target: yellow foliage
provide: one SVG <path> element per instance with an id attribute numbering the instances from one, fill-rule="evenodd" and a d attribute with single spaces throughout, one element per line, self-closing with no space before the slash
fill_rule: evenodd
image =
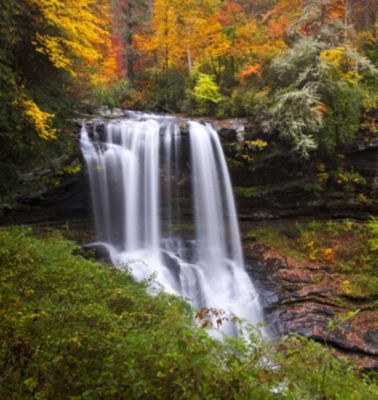
<path id="1" fill-rule="evenodd" d="M 346 54 L 347 48 L 342 46 L 336 48 L 325 50 L 320 53 L 320 59 L 332 65 L 333 69 L 331 70 L 330 75 L 337 79 L 343 80 L 351 84 L 355 84 L 362 79 L 362 75 L 358 71 L 357 65 L 355 60 L 349 58 Z"/>
<path id="2" fill-rule="evenodd" d="M 335 263 L 337 259 L 337 256 L 336 249 L 332 248 L 324 248 L 322 251 L 322 259 L 327 262 L 331 263 Z"/>
<path id="3" fill-rule="evenodd" d="M 57 68 L 61 68 L 66 70 L 75 75 L 71 67 L 72 61 L 65 55 L 65 51 L 63 46 L 63 42 L 58 38 L 51 37 L 47 36 L 43 36 L 37 33 L 36 39 L 33 43 L 37 51 L 48 56 L 52 64 Z"/>
<path id="4" fill-rule="evenodd" d="M 269 144 L 265 141 L 261 139 L 257 139 L 255 140 L 249 141 L 245 141 L 245 143 L 248 147 L 252 147 L 257 150 L 259 151 L 263 151 L 268 145 Z"/>
<path id="5" fill-rule="evenodd" d="M 337 183 L 341 185 L 343 185 L 347 183 L 348 183 L 348 178 L 344 173 L 340 172 L 338 175 L 337 179 Z"/>
<path id="6" fill-rule="evenodd" d="M 190 58 L 193 65 L 200 63 L 207 59 L 213 59 L 227 54 L 230 50 L 231 45 L 223 31 L 222 25 L 216 17 L 216 11 L 221 7 L 221 2 L 207 0 L 203 1 L 199 0 L 190 0 L 185 2 L 174 0 L 156 0 L 154 3 L 152 23 L 152 34 L 137 35 L 135 37 L 137 46 L 142 50 L 148 53 L 153 53 L 158 56 L 160 63 L 164 65 L 169 64 L 183 65 Z"/>
<path id="7" fill-rule="evenodd" d="M 320 53 L 320 57 L 325 61 L 335 64 L 338 67 L 340 67 L 344 57 L 345 49 L 344 47 L 337 47 L 337 48 L 325 50 Z"/>
<path id="8" fill-rule="evenodd" d="M 56 139 L 56 129 L 52 128 L 50 125 L 55 115 L 53 114 L 42 111 L 38 106 L 33 100 L 27 99 L 23 103 L 25 110 L 25 114 L 33 125 L 34 125 L 40 137 L 45 140 Z"/>
<path id="9" fill-rule="evenodd" d="M 188 65 L 190 70 L 201 65 L 211 65 L 219 74 L 224 66 L 219 60 L 223 57 L 235 58 L 239 61 L 234 64 L 248 75 L 259 74 L 259 71 L 250 68 L 259 65 L 263 67 L 266 63 L 286 49 L 285 36 L 286 29 L 300 12 L 301 6 L 301 0 L 281 0 L 274 8 L 273 12 L 266 16 L 263 20 L 247 13 L 245 7 L 234 1 L 206 0 L 154 0 L 153 5 L 153 14 L 150 32 L 134 36 L 138 48 L 157 57 L 160 65 Z"/>
<path id="10" fill-rule="evenodd" d="M 153 34 L 135 35 L 135 42 L 140 49 L 148 53 L 155 53 L 163 64 L 167 64 L 171 62 L 178 64 L 186 50 L 183 44 L 183 29 L 180 29 L 179 25 L 178 16 L 176 11 L 174 2 L 169 0 L 158 0 L 154 2 L 152 25 Z"/>
<path id="11" fill-rule="evenodd" d="M 53 65 L 69 72 L 73 75 L 76 75 L 75 68 L 75 61 L 80 60 L 88 64 L 93 64 L 101 58 L 101 47 L 106 45 L 110 40 L 109 34 L 102 26 L 109 7 L 106 3 L 100 4 L 101 10 L 97 8 L 97 2 L 94 0 L 25 0 L 39 10 L 43 18 L 39 32 L 34 39 L 34 44 L 37 51 L 48 56 Z"/>
<path id="12" fill-rule="evenodd" d="M 346 81 L 351 84 L 353 84 L 357 82 L 362 79 L 362 75 L 358 73 L 359 72 L 355 70 L 351 70 L 344 74 L 343 73 L 342 79 Z"/>
<path id="13" fill-rule="evenodd" d="M 329 174 L 326 170 L 326 164 L 322 163 L 320 163 L 317 168 L 318 171 L 317 175 L 317 179 L 319 183 L 323 186 L 327 183 L 330 177 Z"/>
<path id="14" fill-rule="evenodd" d="M 363 46 L 367 44 L 370 45 L 374 45 L 374 44 L 376 41 L 376 39 L 372 31 L 364 31 L 362 32 L 358 32 L 357 35 L 357 40 L 358 46 L 362 48 Z M 378 24 L 376 26 L 378 29 Z"/>

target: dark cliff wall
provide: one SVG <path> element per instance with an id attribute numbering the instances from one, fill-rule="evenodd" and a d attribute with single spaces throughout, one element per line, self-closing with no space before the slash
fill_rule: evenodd
<path id="1" fill-rule="evenodd" d="M 353 144 L 334 155 L 315 154 L 309 159 L 302 159 L 292 152 L 288 146 L 269 135 L 260 134 L 256 127 L 240 120 L 237 128 L 226 121 L 218 124 L 219 130 L 229 162 L 240 218 L 248 220 L 309 217 L 324 218 L 353 218 L 362 219 L 378 212 L 378 128 L 376 134 L 361 130 Z M 267 142 L 267 146 L 262 150 L 257 148 L 259 141 Z"/>
<path id="2" fill-rule="evenodd" d="M 355 143 L 341 154 L 333 157 L 316 157 L 306 160 L 298 157 L 284 145 L 280 145 L 268 135 L 260 134 L 258 128 L 243 118 L 213 122 L 220 134 L 228 160 L 236 197 L 239 215 L 242 220 L 278 219 L 283 218 L 354 218 L 361 219 L 378 213 L 378 134 L 361 131 Z M 1 204 L 1 223 L 24 223 L 54 220 L 91 219 L 91 207 L 89 187 L 84 163 L 77 143 L 75 151 L 51 160 L 51 164 L 42 171 L 32 171 L 21 176 L 16 184 L 20 188 L 18 197 L 13 205 Z M 266 141 L 269 145 L 261 151 L 254 144 L 256 140 Z M 188 130 L 186 122 L 183 119 L 181 123 L 184 136 Z M 73 174 L 70 170 L 71 165 L 81 166 Z"/>

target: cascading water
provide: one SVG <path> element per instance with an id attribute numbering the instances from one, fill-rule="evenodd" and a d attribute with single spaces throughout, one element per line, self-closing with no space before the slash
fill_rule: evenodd
<path id="1" fill-rule="evenodd" d="M 157 282 L 167 291 L 187 298 L 197 307 L 215 308 L 248 320 L 255 324 L 262 321 L 262 315 L 255 289 L 245 271 L 237 217 L 230 178 L 226 162 L 217 133 L 210 125 L 189 121 L 189 135 L 181 134 L 179 122 L 174 117 L 161 117 L 143 114 L 134 114 L 129 118 L 107 124 L 105 131 L 100 133 L 94 128 L 90 135 L 84 125 L 81 132 L 81 146 L 88 168 L 97 236 L 100 243 L 108 249 L 112 263 L 121 268 L 127 265 L 136 280 L 148 279 L 153 273 Z M 227 333 L 233 333 L 233 324 L 227 324 L 223 327 Z"/>

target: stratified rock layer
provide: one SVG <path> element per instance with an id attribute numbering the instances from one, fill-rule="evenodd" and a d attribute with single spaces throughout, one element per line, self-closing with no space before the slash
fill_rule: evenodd
<path id="1" fill-rule="evenodd" d="M 343 283 L 347 278 L 341 274 L 331 272 L 330 266 L 309 262 L 298 262 L 289 257 L 283 256 L 267 246 L 255 242 L 245 245 L 247 259 L 251 265 L 250 272 L 259 287 L 267 320 L 274 335 L 283 335 L 295 333 L 311 338 L 333 347 L 340 353 L 357 361 L 359 367 L 365 369 L 378 369 L 378 311 L 373 309 L 373 304 L 377 299 L 364 298 L 354 299 L 348 297 L 343 288 Z M 359 309 L 358 313 L 345 321 L 338 324 L 339 329 L 330 329 L 329 322 L 334 321 L 351 311 Z"/>

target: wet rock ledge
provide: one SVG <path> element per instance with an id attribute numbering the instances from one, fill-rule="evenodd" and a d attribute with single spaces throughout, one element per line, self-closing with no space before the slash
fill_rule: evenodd
<path id="1" fill-rule="evenodd" d="M 259 289 L 262 302 L 265 310 L 267 321 L 273 334 L 277 336 L 295 333 L 311 338 L 334 348 L 339 353 L 356 361 L 358 366 L 362 369 L 371 370 L 378 370 L 378 312 L 374 306 L 378 299 L 364 298 L 357 299 L 348 297 L 342 287 L 347 278 L 341 274 L 331 272 L 331 268 L 324 264 L 318 264 L 307 261 L 299 262 L 278 253 L 269 246 L 255 242 L 245 244 L 245 251 L 249 266 L 249 271 Z M 358 309 L 358 313 L 345 321 L 337 324 L 338 329 L 329 329 L 329 322 L 334 321 L 351 311 Z"/>

